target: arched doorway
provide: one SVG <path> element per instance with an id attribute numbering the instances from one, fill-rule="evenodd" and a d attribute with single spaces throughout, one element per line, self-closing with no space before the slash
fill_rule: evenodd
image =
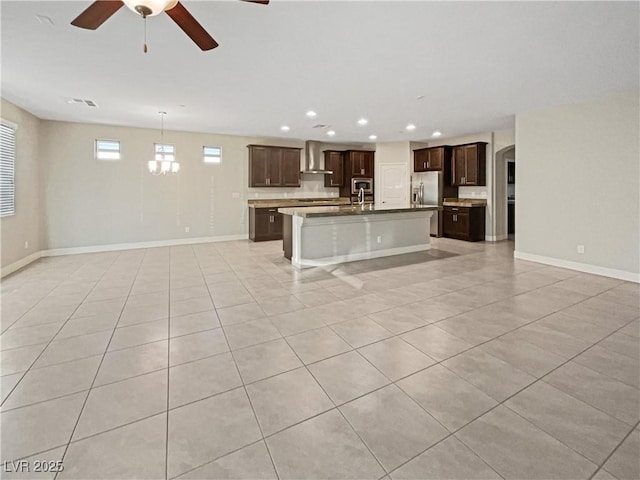
<path id="1" fill-rule="evenodd" d="M 495 174 L 495 213 L 495 234 L 496 240 L 503 240 L 509 238 L 509 229 L 510 211 L 515 213 L 515 145 L 511 145 L 500 150 L 495 155 L 496 161 L 495 165 L 496 169 Z M 511 219 L 513 227 L 514 221 L 513 214 Z M 514 233 L 515 235 L 515 228 L 513 228 Z"/>

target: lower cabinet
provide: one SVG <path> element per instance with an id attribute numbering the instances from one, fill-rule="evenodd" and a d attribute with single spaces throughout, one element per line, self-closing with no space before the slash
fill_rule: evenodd
<path id="1" fill-rule="evenodd" d="M 249 238 L 253 241 L 279 240 L 283 238 L 282 218 L 282 214 L 278 213 L 277 208 L 249 208 Z"/>
<path id="2" fill-rule="evenodd" d="M 508 234 L 515 234 L 515 203 L 508 203 Z"/>
<path id="3" fill-rule="evenodd" d="M 485 207 L 455 207 L 445 206 L 443 212 L 443 236 L 462 240 L 473 241 L 485 241 Z"/>

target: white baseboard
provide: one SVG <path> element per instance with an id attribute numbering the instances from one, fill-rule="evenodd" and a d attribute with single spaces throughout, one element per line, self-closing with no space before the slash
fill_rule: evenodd
<path id="1" fill-rule="evenodd" d="M 636 283 L 640 283 L 640 274 L 626 271 L 597 266 L 583 263 L 576 262 L 522 252 L 514 251 L 514 258 L 525 260 L 577 271 L 619 279 Z"/>
<path id="2" fill-rule="evenodd" d="M 239 235 L 231 235 L 211 237 L 204 237 L 156 241 L 115 244 L 80 247 L 63 248 L 46 250 L 36 252 L 12 264 L 2 268 L 1 273 L 1 277 L 8 275 L 36 260 L 42 257 L 46 257 L 66 255 L 94 253 L 125 250 L 173 246 L 198 244 L 203 243 L 214 243 L 227 241 L 242 240 L 248 239 L 248 234 L 241 234 Z"/>
<path id="3" fill-rule="evenodd" d="M 291 262 L 294 266 L 299 268 L 320 267 L 349 262 L 383 257 L 429 250 L 431 248 L 430 243 L 426 245 L 420 245 L 404 247 L 400 247 L 380 250 L 357 253 L 353 253 L 345 255 L 314 259 L 303 259 L 299 262 Z"/>
<path id="4" fill-rule="evenodd" d="M 25 257 L 1 269 L 0 277 L 4 277 L 20 269 L 38 259 L 42 256 L 42 251 L 38 251 Z"/>

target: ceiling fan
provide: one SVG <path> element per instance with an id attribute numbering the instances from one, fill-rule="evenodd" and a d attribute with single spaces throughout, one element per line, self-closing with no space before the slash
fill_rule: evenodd
<path id="1" fill-rule="evenodd" d="M 178 0 L 96 0 L 73 21 L 71 25 L 82 28 L 94 30 L 100 26 L 124 5 L 144 18 L 165 12 L 203 51 L 215 48 L 219 45 Z M 247 2 L 263 4 L 268 4 L 270 0 L 241 0 Z"/>

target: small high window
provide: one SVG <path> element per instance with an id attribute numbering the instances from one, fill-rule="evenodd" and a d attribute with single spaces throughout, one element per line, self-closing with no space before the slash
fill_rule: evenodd
<path id="1" fill-rule="evenodd" d="M 203 157 L 204 163 L 213 164 L 221 164 L 221 147 L 213 147 L 203 146 Z"/>
<path id="2" fill-rule="evenodd" d="M 16 126 L 3 122 L 0 125 L 0 217 L 15 215 L 15 176 Z"/>
<path id="3" fill-rule="evenodd" d="M 121 160 L 120 141 L 110 140 L 95 140 L 95 156 L 97 160 Z"/>
<path id="4" fill-rule="evenodd" d="M 154 144 L 155 154 L 155 160 L 161 162 L 166 161 L 171 162 L 175 161 L 175 146 L 172 144 L 159 144 Z"/>

